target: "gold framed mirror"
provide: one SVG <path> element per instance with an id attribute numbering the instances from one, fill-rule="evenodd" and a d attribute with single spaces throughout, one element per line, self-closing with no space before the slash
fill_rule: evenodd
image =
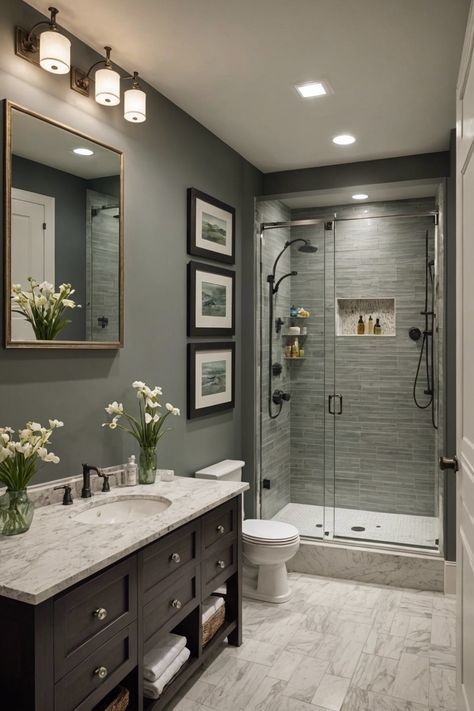
<path id="1" fill-rule="evenodd" d="M 5 104 L 5 295 L 5 348 L 117 349 L 123 346 L 124 255 L 123 202 L 123 152 L 82 133 L 7 100 Z"/>

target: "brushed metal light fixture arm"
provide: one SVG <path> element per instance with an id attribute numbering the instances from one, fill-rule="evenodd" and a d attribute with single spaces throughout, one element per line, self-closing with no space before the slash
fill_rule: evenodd
<path id="1" fill-rule="evenodd" d="M 91 66 L 86 72 L 74 66 L 71 69 L 71 88 L 81 94 L 88 97 L 90 94 L 90 90 L 91 74 L 94 69 L 100 66 L 105 66 L 103 67 L 112 69 L 112 63 L 110 58 L 110 54 L 113 49 L 109 46 L 105 46 L 104 49 L 106 54 L 105 58 L 99 60 L 91 65 Z"/>
<path id="2" fill-rule="evenodd" d="M 56 17 L 59 11 L 57 8 L 51 6 L 47 8 L 50 13 L 50 20 L 43 20 L 34 24 L 29 31 L 17 26 L 15 30 L 15 54 L 20 57 L 34 64 L 39 65 L 39 39 L 36 31 L 39 27 L 48 26 L 51 31 L 57 31 Z"/>

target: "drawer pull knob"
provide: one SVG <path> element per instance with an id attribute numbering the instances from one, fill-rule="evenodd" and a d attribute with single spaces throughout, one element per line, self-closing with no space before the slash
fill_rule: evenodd
<path id="1" fill-rule="evenodd" d="M 218 560 L 217 563 L 217 567 L 221 568 L 219 569 L 224 569 L 225 567 L 225 562 L 222 560 Z"/>
<path id="2" fill-rule="evenodd" d="M 216 529 L 218 533 L 222 535 L 223 534 L 225 533 L 225 529 L 223 525 L 218 525 Z"/>
<path id="3" fill-rule="evenodd" d="M 182 605 L 181 601 L 177 599 L 173 599 L 170 603 L 172 607 L 178 610 L 181 609 Z"/>
<path id="4" fill-rule="evenodd" d="M 93 614 L 98 620 L 102 621 L 106 619 L 107 615 L 108 614 L 106 609 L 102 607 L 98 607 L 100 608 L 95 609 L 93 613 Z"/>
<path id="5" fill-rule="evenodd" d="M 181 558 L 179 554 L 179 553 L 174 552 L 171 556 L 171 561 L 175 563 L 179 563 L 181 562 Z"/>
<path id="6" fill-rule="evenodd" d="M 105 679 L 108 675 L 108 671 L 107 667 L 103 666 L 98 666 L 94 671 L 94 675 L 95 675 L 101 679 Z"/>

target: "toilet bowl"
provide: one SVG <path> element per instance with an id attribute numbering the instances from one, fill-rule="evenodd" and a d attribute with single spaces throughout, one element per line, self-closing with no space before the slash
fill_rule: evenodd
<path id="1" fill-rule="evenodd" d="M 291 592 L 288 583 L 286 564 L 297 552 L 300 544 L 299 531 L 292 525 L 271 520 L 244 519 L 242 525 L 242 537 L 244 561 L 243 572 L 243 587 L 242 592 L 245 597 L 272 603 L 282 603 L 290 600 Z M 195 477 L 207 479 L 241 481 L 244 462 L 239 460 L 225 460 L 195 472 Z"/>
<path id="2" fill-rule="evenodd" d="M 286 564 L 296 553 L 299 549 L 300 541 L 298 530 L 292 525 L 270 520 L 249 519 L 243 521 L 242 533 L 244 561 L 243 588 L 243 596 L 272 603 L 282 603 L 290 600 L 291 592 L 288 583 Z M 248 563 L 258 569 L 249 569 Z"/>

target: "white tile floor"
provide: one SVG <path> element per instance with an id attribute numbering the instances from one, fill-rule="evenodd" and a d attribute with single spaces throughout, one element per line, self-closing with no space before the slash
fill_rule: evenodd
<path id="1" fill-rule="evenodd" d="M 372 586 L 291 573 L 290 579 L 295 594 L 289 603 L 276 605 L 244 600 L 244 644 L 239 648 L 224 646 L 219 655 L 191 680 L 174 706 L 174 711 L 334 711 L 455 711 L 455 652 L 454 647 L 455 601 L 441 594 Z"/>
<path id="2" fill-rule="evenodd" d="M 346 537 L 423 547 L 437 547 L 435 542 L 439 535 L 439 520 L 434 517 L 356 510 L 344 508 L 336 508 L 334 522 L 331 509 L 326 508 L 325 529 L 339 537 Z M 290 503 L 280 510 L 272 519 L 285 522 L 295 525 L 302 536 L 319 538 L 323 536 L 323 528 L 316 525 L 323 523 L 323 506 Z M 366 529 L 361 532 L 351 530 L 353 526 L 361 526 Z"/>

